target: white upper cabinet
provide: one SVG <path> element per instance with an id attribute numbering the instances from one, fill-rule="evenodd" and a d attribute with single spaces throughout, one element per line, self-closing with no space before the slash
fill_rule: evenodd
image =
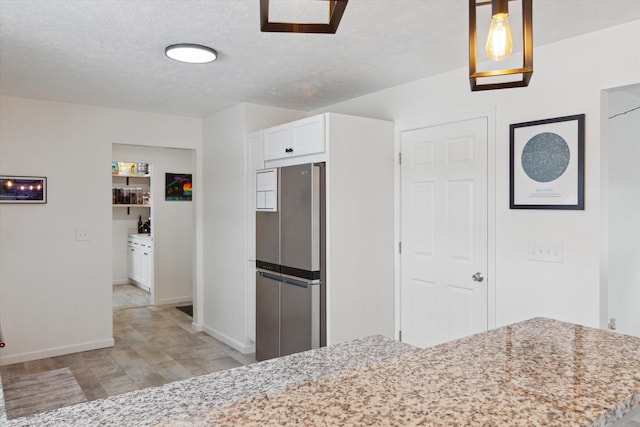
<path id="1" fill-rule="evenodd" d="M 320 153 L 325 152 L 325 115 L 318 115 L 278 126 L 264 130 L 264 161 Z"/>
<path id="2" fill-rule="evenodd" d="M 289 151 L 291 148 L 291 125 L 290 123 L 267 129 L 264 132 L 264 161 L 281 158 L 289 156 Z"/>
<path id="3" fill-rule="evenodd" d="M 291 156 L 298 156 L 325 152 L 325 114 L 304 119 L 291 123 L 292 145 L 293 152 L 291 152 Z"/>

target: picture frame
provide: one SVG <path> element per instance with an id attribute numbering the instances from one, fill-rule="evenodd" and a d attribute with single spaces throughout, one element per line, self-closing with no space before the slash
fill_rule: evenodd
<path id="1" fill-rule="evenodd" d="M 7 204 L 47 204 L 47 178 L 36 176 L 18 176 L 0 175 L 0 203 Z"/>
<path id="2" fill-rule="evenodd" d="M 510 209 L 545 209 L 568 210 L 584 210 L 584 164 L 585 114 L 574 115 L 514 124 L 510 124 Z"/>
<path id="3" fill-rule="evenodd" d="M 165 201 L 192 201 L 192 174 L 182 173 L 165 173 Z"/>

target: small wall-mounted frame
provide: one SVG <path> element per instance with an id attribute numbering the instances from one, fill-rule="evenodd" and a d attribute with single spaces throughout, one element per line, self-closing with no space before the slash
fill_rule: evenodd
<path id="1" fill-rule="evenodd" d="M 47 203 L 47 181 L 46 177 L 21 176 L 12 176 L 0 175 L 0 203 L 42 204 Z"/>
<path id="2" fill-rule="evenodd" d="M 165 201 L 192 201 L 192 174 L 180 173 L 165 173 Z"/>
<path id="3" fill-rule="evenodd" d="M 576 115 L 514 124 L 510 125 L 510 209 L 543 209 L 584 210 L 584 156 L 585 114 Z"/>

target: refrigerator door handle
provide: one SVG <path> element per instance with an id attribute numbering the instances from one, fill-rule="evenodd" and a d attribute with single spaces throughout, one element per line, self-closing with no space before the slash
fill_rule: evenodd
<path id="1" fill-rule="evenodd" d="M 320 284 L 320 280 L 309 280 L 297 278 L 290 276 L 283 275 L 279 275 L 266 271 L 258 270 L 258 274 L 262 277 L 300 287 L 307 288 L 307 287 Z"/>
<path id="2" fill-rule="evenodd" d="M 283 275 L 280 280 L 284 283 L 305 288 L 312 286 L 321 284 L 319 280 L 308 280 L 304 279 L 296 278 L 289 276 Z"/>
<path id="3" fill-rule="evenodd" d="M 278 281 L 282 281 L 282 276 L 275 274 L 269 272 L 263 271 L 258 270 L 258 274 L 262 277 L 273 280 Z"/>

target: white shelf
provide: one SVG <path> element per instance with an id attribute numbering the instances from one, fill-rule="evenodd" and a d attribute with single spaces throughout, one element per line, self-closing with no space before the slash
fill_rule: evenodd
<path id="1" fill-rule="evenodd" d="M 143 208 L 148 208 L 152 206 L 149 204 L 112 204 L 112 207 L 125 207 L 134 208 L 138 207 Z"/>
<path id="2" fill-rule="evenodd" d="M 112 174 L 112 177 L 134 178 L 150 178 L 150 174 L 143 174 L 145 175 L 139 174 Z"/>

